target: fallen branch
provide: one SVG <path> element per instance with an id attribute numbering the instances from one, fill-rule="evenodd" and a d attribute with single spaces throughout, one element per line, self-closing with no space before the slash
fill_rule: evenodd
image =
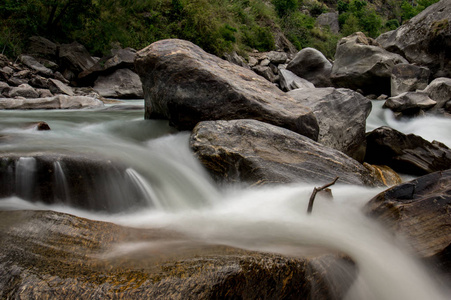
<path id="1" fill-rule="evenodd" d="M 336 177 L 333 181 L 319 188 L 315 187 L 311 195 L 308 206 L 307 213 L 310 214 L 311 214 L 313 208 L 313 204 L 317 193 L 335 184 L 339 177 Z"/>

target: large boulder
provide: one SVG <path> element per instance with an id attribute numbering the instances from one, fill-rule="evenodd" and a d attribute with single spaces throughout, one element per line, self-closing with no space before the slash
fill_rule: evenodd
<path id="1" fill-rule="evenodd" d="M 287 129 L 254 120 L 233 120 L 231 121 L 207 121 L 201 122 L 194 128 L 190 140 L 190 146 L 202 164 L 206 167 L 216 180 L 239 183 L 243 182 L 254 185 L 277 184 L 299 182 L 317 183 L 322 182 L 326 183 L 331 181 L 337 176 L 341 177 L 338 182 L 371 186 L 383 184 L 371 176 L 370 171 L 358 162 L 339 151 L 322 145 Z"/>
<path id="2" fill-rule="evenodd" d="M 372 39 L 366 37 L 362 32 L 358 32 L 341 39 L 338 43 L 333 67 L 331 73 L 331 79 L 335 86 L 340 87 L 349 88 L 355 90 L 360 89 L 366 94 L 390 94 L 390 80 L 393 67 L 398 64 L 403 63 L 409 63 L 402 56 L 387 51 L 382 48 Z"/>
<path id="3" fill-rule="evenodd" d="M 56 44 L 49 40 L 43 37 L 37 36 L 33 36 L 28 39 L 29 44 L 27 48 L 27 53 L 35 57 L 45 58 L 48 59 L 52 60 L 57 58 L 57 55 L 58 47 Z"/>
<path id="4" fill-rule="evenodd" d="M 400 173 L 416 175 L 423 175 L 437 171 L 446 170 L 451 168 L 451 150 L 446 146 L 438 142 L 428 142 L 419 136 L 412 134 L 406 135 L 394 129 L 387 127 L 381 127 L 374 130 L 367 135 L 367 148 L 365 161 L 372 164 L 383 165 L 388 165 L 396 171 Z"/>
<path id="5" fill-rule="evenodd" d="M 436 78 L 422 91 L 427 93 L 430 98 L 436 102 L 436 105 L 427 111 L 433 113 L 440 113 L 444 110 L 446 110 L 446 103 L 451 101 L 451 78 Z"/>
<path id="6" fill-rule="evenodd" d="M 426 88 L 429 82 L 430 70 L 427 68 L 414 65 L 410 64 L 399 64 L 394 66 L 392 70 L 391 81 L 391 96 L 393 97 L 405 92 L 413 92 L 417 90 L 422 90 Z"/>
<path id="7" fill-rule="evenodd" d="M 111 74 L 103 76 L 99 76 L 94 85 L 93 89 L 97 92 L 103 97 L 109 98 L 138 99 L 143 98 L 143 93 L 142 84 L 140 79 L 138 75 L 129 69 L 119 69 Z"/>
<path id="8" fill-rule="evenodd" d="M 397 235 L 403 237 L 413 249 L 418 256 L 431 258 L 429 261 L 436 265 L 442 272 L 445 271 L 451 280 L 451 216 L 449 208 L 451 207 L 451 170 L 446 171 L 433 173 L 391 188 L 377 195 L 366 205 L 365 209 L 368 215 L 374 218 Z"/>
<path id="9" fill-rule="evenodd" d="M 332 86 L 330 79 L 331 69 L 332 71 L 332 65 L 324 55 L 319 51 L 313 48 L 304 48 L 296 54 L 294 58 L 290 62 L 287 66 L 287 69 L 300 77 L 305 79 L 313 83 L 317 87 L 328 87 Z"/>
<path id="10" fill-rule="evenodd" d="M 59 57 L 61 65 L 69 71 L 75 73 L 73 74 L 78 74 L 91 68 L 96 62 L 91 56 L 84 46 L 76 42 L 69 44 L 64 44 L 60 46 L 59 53 Z"/>
<path id="11" fill-rule="evenodd" d="M 324 145 L 338 150 L 361 162 L 363 161 L 365 154 L 365 144 L 366 120 L 371 111 L 372 107 L 371 101 L 358 93 L 348 89 L 322 88 L 305 88 L 288 92 L 289 95 L 312 110 L 318 121 L 320 130 L 319 133 L 318 142 Z"/>
<path id="12" fill-rule="evenodd" d="M 21 97 L 26 98 L 38 98 L 39 96 L 38 92 L 32 87 L 30 85 L 26 84 L 22 84 L 17 87 L 11 87 L 9 90 L 8 96 L 11 98 Z"/>
<path id="13" fill-rule="evenodd" d="M 432 5 L 394 31 L 387 34 L 378 40 L 385 49 L 399 54 L 406 58 L 409 62 L 428 67 L 431 71 L 434 78 L 439 77 L 451 77 L 451 0 L 443 0 Z"/>
<path id="14" fill-rule="evenodd" d="M 71 96 L 74 96 L 74 93 L 71 87 L 56 79 L 50 79 L 48 80 L 49 86 L 49 90 L 54 94 L 63 94 Z"/>
<path id="15" fill-rule="evenodd" d="M 351 259 L 338 254 L 310 255 L 304 259 L 246 250 L 193 240 L 173 231 L 158 229 L 141 229 L 125 227 L 106 222 L 94 221 L 62 213 L 47 211 L 0 211 L 0 287 L 0 298 L 7 299 L 206 299 L 342 299 L 357 277 L 357 267 Z"/>
<path id="16" fill-rule="evenodd" d="M 316 140 L 318 135 L 318 124 L 311 110 L 301 105 L 265 79 L 257 75 L 252 71 L 233 64 L 207 53 L 197 46 L 187 41 L 174 39 L 160 41 L 152 44 L 139 52 L 135 64 L 135 69 L 140 76 L 143 86 L 145 101 L 145 118 L 167 118 L 172 125 L 182 130 L 191 129 L 200 121 L 207 120 L 254 119 L 266 122 L 292 130 Z"/>
<path id="17" fill-rule="evenodd" d="M 17 99 L 8 98 L 0 99 L 0 109 L 68 109 L 91 108 L 97 108 L 103 106 L 103 102 L 98 99 L 91 97 L 82 96 L 78 96 L 56 95 L 58 96 L 43 98 Z"/>
<path id="18" fill-rule="evenodd" d="M 114 49 L 111 51 L 111 55 L 101 59 L 88 69 L 82 72 L 78 76 L 78 80 L 84 84 L 92 84 L 96 80 L 98 76 L 104 76 L 109 75 L 118 69 L 122 69 L 126 68 L 133 69 L 134 63 L 136 56 L 136 50 L 131 48 L 126 48 L 124 49 Z"/>

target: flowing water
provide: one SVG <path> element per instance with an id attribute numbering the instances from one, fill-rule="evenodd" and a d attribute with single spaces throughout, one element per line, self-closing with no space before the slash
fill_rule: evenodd
<path id="1" fill-rule="evenodd" d="M 312 215 L 305 214 L 313 186 L 300 184 L 249 189 L 239 186 L 216 186 L 190 152 L 188 145 L 189 133 L 173 131 L 165 121 L 143 120 L 143 101 L 128 101 L 122 105 L 93 110 L 39 111 L 0 111 L 0 153 L 17 153 L 21 157 L 7 168 L 16 182 L 15 196 L 0 200 L 0 209 L 48 209 L 70 213 L 93 219 L 110 221 L 124 225 L 147 228 L 169 228 L 209 243 L 225 244 L 248 249 L 267 251 L 298 256 L 311 254 L 312 249 L 327 249 L 347 253 L 358 264 L 359 276 L 347 295 L 347 299 L 448 299 L 449 293 L 437 284 L 433 274 L 411 256 L 407 247 L 361 213 L 362 206 L 381 190 L 354 186 L 333 185 L 334 201 L 316 201 Z M 136 197 L 143 206 L 112 212 L 83 210 L 72 206 L 70 196 L 71 189 L 63 161 L 53 162 L 55 189 L 53 205 L 39 201 L 29 202 L 36 178 L 36 160 L 28 154 L 41 152 L 92 154 L 104 156 L 111 160 L 117 160 L 126 165 L 124 170 L 107 174 L 92 190 L 93 195 L 110 202 L 110 206 L 124 207 L 124 202 Z M 407 133 L 415 133 L 431 141 L 435 139 L 451 146 L 451 120 L 434 117 L 400 120 L 395 119 L 390 111 L 381 109 L 381 102 L 375 102 L 367 124 L 368 131 L 386 125 Z M 51 127 L 51 131 L 36 131 L 31 123 L 44 120 Z M 132 253 L 141 246 L 138 242 L 125 248 Z M 130 105 L 139 106 L 139 109 L 130 109 Z M 113 255 L 118 249 L 110 249 Z M 325 184 L 320 181 L 316 186 Z"/>

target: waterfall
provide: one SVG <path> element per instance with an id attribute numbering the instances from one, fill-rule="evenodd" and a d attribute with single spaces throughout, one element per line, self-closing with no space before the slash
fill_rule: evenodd
<path id="1" fill-rule="evenodd" d="M 21 157 L 16 161 L 15 172 L 15 183 L 16 188 L 15 192 L 18 196 L 28 200 L 33 200 L 34 195 L 36 166 L 36 160 L 32 157 Z"/>

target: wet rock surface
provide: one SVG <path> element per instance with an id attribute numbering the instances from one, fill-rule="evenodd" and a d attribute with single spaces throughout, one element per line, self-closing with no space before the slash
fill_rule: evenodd
<path id="1" fill-rule="evenodd" d="M 339 183 L 345 183 L 370 186 L 383 185 L 380 181 L 372 177 L 369 170 L 355 160 L 336 150 L 322 145 L 291 131 L 265 123 L 253 120 L 234 120 L 232 121 L 207 121 L 199 123 L 194 129 L 190 141 L 190 145 L 196 155 L 202 163 L 218 181 L 235 182 L 243 182 L 253 185 L 275 184 L 299 182 L 329 182 L 339 175 Z"/>
<path id="2" fill-rule="evenodd" d="M 176 233 L 164 230 L 134 229 L 103 222 L 93 221 L 61 213 L 46 211 L 0 211 L 0 248 L 2 252 L 0 259 L 0 297 L 8 299 L 17 298 L 41 298 L 77 299 L 84 298 L 199 299 L 341 299 L 355 279 L 356 270 L 352 261 L 339 255 L 327 255 L 305 258 L 295 258 L 197 242 Z M 134 250 L 127 254 L 120 250 L 124 246 Z M 339 265 L 344 272 L 333 273 Z"/>
<path id="3" fill-rule="evenodd" d="M 416 175 L 423 175 L 438 171 L 446 170 L 451 168 L 451 151 L 447 146 L 437 142 L 428 142 L 419 136 L 412 134 L 406 135 L 394 129 L 387 127 L 381 127 L 374 130 L 367 135 L 367 149 L 365 161 L 372 164 L 387 165 L 400 173 Z"/>
<path id="4" fill-rule="evenodd" d="M 183 130 L 191 130 L 198 122 L 206 120 L 255 119 L 286 128 L 316 140 L 318 135 L 318 124 L 311 110 L 299 104 L 265 79 L 248 70 L 209 54 L 193 44 L 182 40 L 164 40 L 152 44 L 139 52 L 135 64 L 135 69 L 140 76 L 143 84 L 145 102 L 146 118 L 166 118 L 177 128 Z"/>
<path id="5" fill-rule="evenodd" d="M 368 215 L 375 219 L 388 228 L 397 235 L 406 238 L 409 244 L 418 256 L 428 258 L 429 262 L 433 262 L 439 270 L 446 273 L 451 281 L 451 254 L 450 250 L 451 240 L 451 170 L 433 173 L 405 183 L 398 185 L 379 194 L 375 197 L 367 204 L 365 209 Z"/>

